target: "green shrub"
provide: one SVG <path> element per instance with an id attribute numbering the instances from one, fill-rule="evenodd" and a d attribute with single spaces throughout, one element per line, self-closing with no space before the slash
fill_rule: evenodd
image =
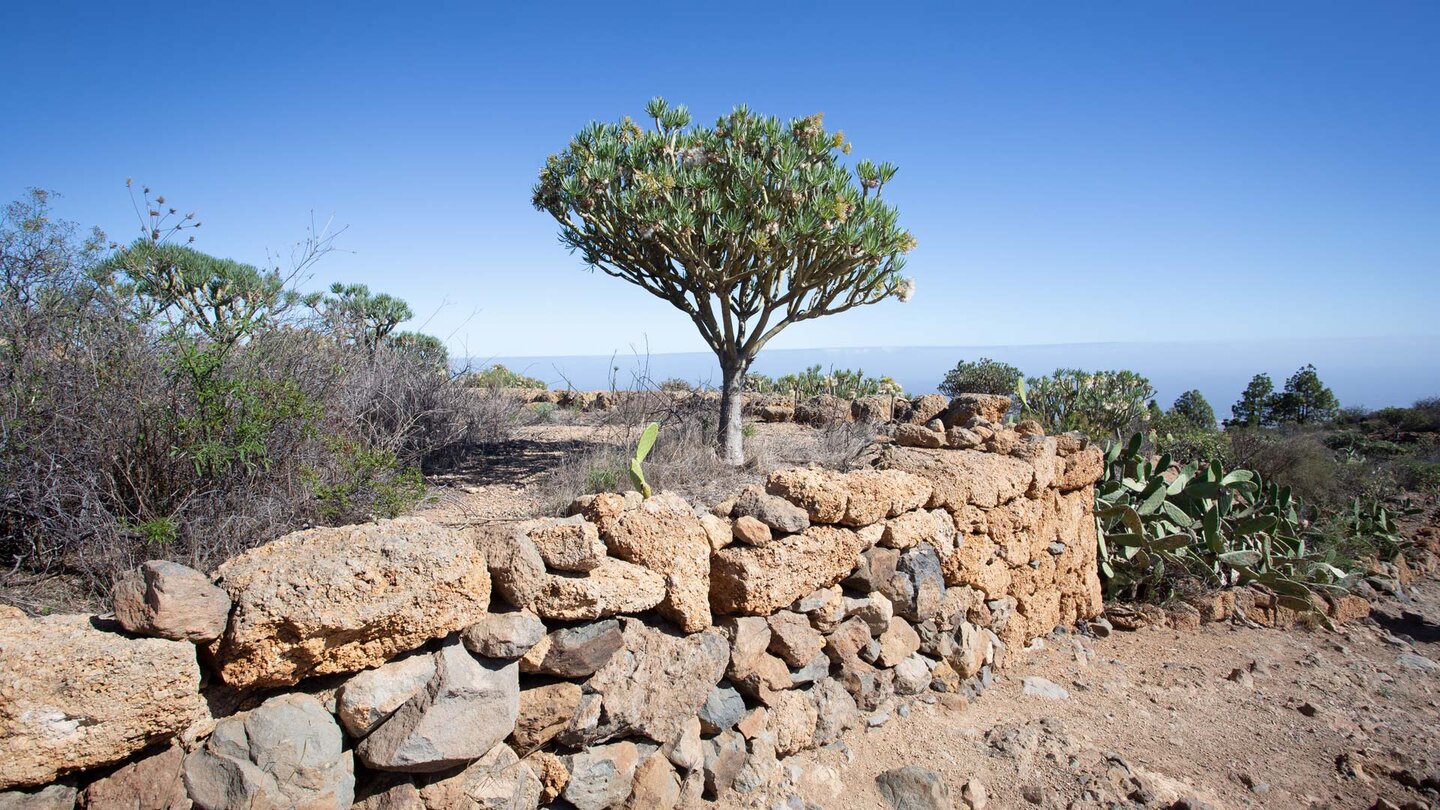
<path id="1" fill-rule="evenodd" d="M 515 388 L 544 390 L 548 388 L 547 384 L 540 380 L 510 370 L 503 365 L 497 364 L 485 368 L 477 372 L 471 372 L 463 377 L 464 384 L 470 387 L 479 388 Z"/>
<path id="2" fill-rule="evenodd" d="M 1020 389 L 1022 416 L 1038 420 L 1049 433 L 1079 431 L 1095 439 L 1117 436 L 1131 427 L 1147 415 L 1147 402 L 1153 398 L 1154 392 L 1147 378 L 1130 371 L 1105 371 L 1089 372 L 1073 369 L 1058 369 L 1048 377 L 1028 378 Z"/>
<path id="3" fill-rule="evenodd" d="M 831 395 L 846 399 L 853 399 L 865 396 L 881 394 L 898 394 L 902 392 L 901 386 L 889 377 L 874 378 L 866 376 L 862 369 L 830 369 L 827 374 L 821 365 L 817 364 L 800 372 L 785 374 L 773 379 L 762 374 L 747 374 L 745 378 L 746 390 L 754 393 L 787 395 L 801 399 L 807 399 L 822 395 Z"/>
<path id="4" fill-rule="evenodd" d="M 1023 377 L 1022 372 L 1014 366 L 987 358 L 982 358 L 977 361 L 959 361 L 954 368 L 947 373 L 938 387 L 939 393 L 952 397 L 965 393 L 975 393 L 1001 395 L 1010 395 L 1015 392 L 1017 384 Z"/>
<path id="5" fill-rule="evenodd" d="M 393 518 L 411 509 L 424 498 L 426 490 L 424 480 L 419 470 L 412 466 L 404 466 L 393 452 L 363 447 L 354 442 L 332 439 L 326 443 L 333 454 L 329 469 L 308 469 L 304 471 L 304 480 L 317 501 L 319 514 L 326 523 L 335 524 L 361 522 L 378 518 Z"/>
<path id="6" fill-rule="evenodd" d="M 1335 543 L 1325 544 L 1300 516 L 1301 507 L 1289 487 L 1282 487 L 1250 470 L 1226 471 L 1217 461 L 1207 466 L 1187 465 L 1171 480 L 1165 475 L 1172 462 L 1166 455 L 1152 461 L 1142 453 L 1143 439 L 1138 433 L 1125 443 L 1112 442 L 1105 453 L 1106 473 L 1096 490 L 1096 515 L 1101 531 L 1100 565 L 1107 592 L 1115 598 L 1162 600 L 1170 596 L 1176 580 L 1196 578 L 1213 587 L 1259 583 L 1275 591 L 1285 606 L 1308 613 L 1313 592 L 1342 592 L 1349 573 Z"/>

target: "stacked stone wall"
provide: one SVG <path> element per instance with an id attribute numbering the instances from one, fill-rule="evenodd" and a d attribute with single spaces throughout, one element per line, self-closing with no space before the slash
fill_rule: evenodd
<path id="1" fill-rule="evenodd" d="M 0 792 L 42 806 L 403 808 L 690 807 L 732 791 L 754 791 L 783 776 L 783 757 L 837 741 L 849 727 L 886 722 L 926 695 L 978 695 L 1014 649 L 1034 637 L 1101 613 L 1092 501 L 1101 453 L 1075 436 L 1045 437 L 1033 423 L 1001 424 L 1008 397 L 965 397 L 933 404 L 864 470 L 785 469 L 709 511 L 673 495 L 604 494 L 578 499 L 569 516 L 459 532 L 412 518 L 298 533 L 232 558 L 209 577 L 169 563 L 148 563 L 117 588 L 115 620 L 81 616 L 34 619 L 0 608 Z"/>

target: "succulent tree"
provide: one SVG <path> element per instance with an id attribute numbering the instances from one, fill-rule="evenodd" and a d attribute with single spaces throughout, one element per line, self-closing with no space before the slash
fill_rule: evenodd
<path id="1" fill-rule="evenodd" d="M 723 378 L 718 451 L 726 462 L 743 462 L 741 413 L 745 373 L 763 346 L 788 325 L 895 297 L 907 301 L 914 284 L 900 275 L 905 256 L 916 244 L 911 234 L 897 225 L 897 210 L 880 198 L 896 167 L 859 160 L 852 171 L 840 161 L 851 150 L 842 132 L 827 132 L 819 114 L 784 122 L 738 107 L 709 127 L 692 125 L 688 110 L 655 98 L 645 108 L 654 128 L 644 128 L 627 117 L 616 123 L 593 123 L 580 131 L 562 152 L 549 158 L 533 191 L 533 204 L 559 222 L 561 242 L 580 254 L 588 266 L 636 285 L 688 314 L 717 357 Z"/>

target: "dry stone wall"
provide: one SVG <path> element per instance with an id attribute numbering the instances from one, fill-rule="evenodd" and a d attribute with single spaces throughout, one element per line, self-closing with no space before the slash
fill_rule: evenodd
<path id="1" fill-rule="evenodd" d="M 1002 425 L 1006 397 L 920 403 L 926 416 L 861 470 L 785 469 L 708 511 L 672 495 L 604 494 L 578 499 L 569 516 L 462 533 L 413 518 L 301 532 L 244 553 L 207 576 L 166 564 L 145 566 L 117 590 L 116 623 L 83 616 L 36 619 L 0 612 L 0 792 L 0 801 L 97 806 L 369 808 L 691 807 L 731 791 L 753 791 L 784 776 L 783 757 L 836 741 L 849 727 L 885 722 L 923 694 L 976 696 L 1012 650 L 1038 635 L 1101 613 L 1091 489 L 1100 472 L 1100 451 L 1073 437 L 1045 437 L 1034 424 Z"/>

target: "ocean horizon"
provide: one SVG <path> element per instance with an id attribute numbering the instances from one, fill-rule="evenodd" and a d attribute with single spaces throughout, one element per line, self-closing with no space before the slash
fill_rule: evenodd
<path id="1" fill-rule="evenodd" d="M 1303 338 L 1239 341 L 1114 342 L 1024 345 L 814 348 L 764 350 L 751 368 L 754 372 L 776 376 L 818 364 L 825 368 L 858 368 L 871 376 L 891 376 L 910 394 L 932 393 L 955 362 L 986 357 L 1016 365 L 1028 376 L 1043 376 L 1058 368 L 1129 369 L 1147 376 L 1157 391 L 1156 400 L 1167 408 L 1182 391 L 1200 389 L 1222 419 L 1254 374 L 1269 373 L 1279 390 L 1288 376 L 1307 363 L 1315 365 L 1322 380 L 1333 390 L 1343 406 L 1374 408 L 1409 405 L 1422 398 L 1440 396 L 1440 337 Z M 477 369 L 497 364 L 544 381 L 552 388 L 587 390 L 636 387 L 638 383 L 677 378 L 699 385 L 717 386 L 721 375 L 713 354 L 706 352 L 650 353 L 632 348 L 601 355 L 469 357 L 458 361 Z"/>

